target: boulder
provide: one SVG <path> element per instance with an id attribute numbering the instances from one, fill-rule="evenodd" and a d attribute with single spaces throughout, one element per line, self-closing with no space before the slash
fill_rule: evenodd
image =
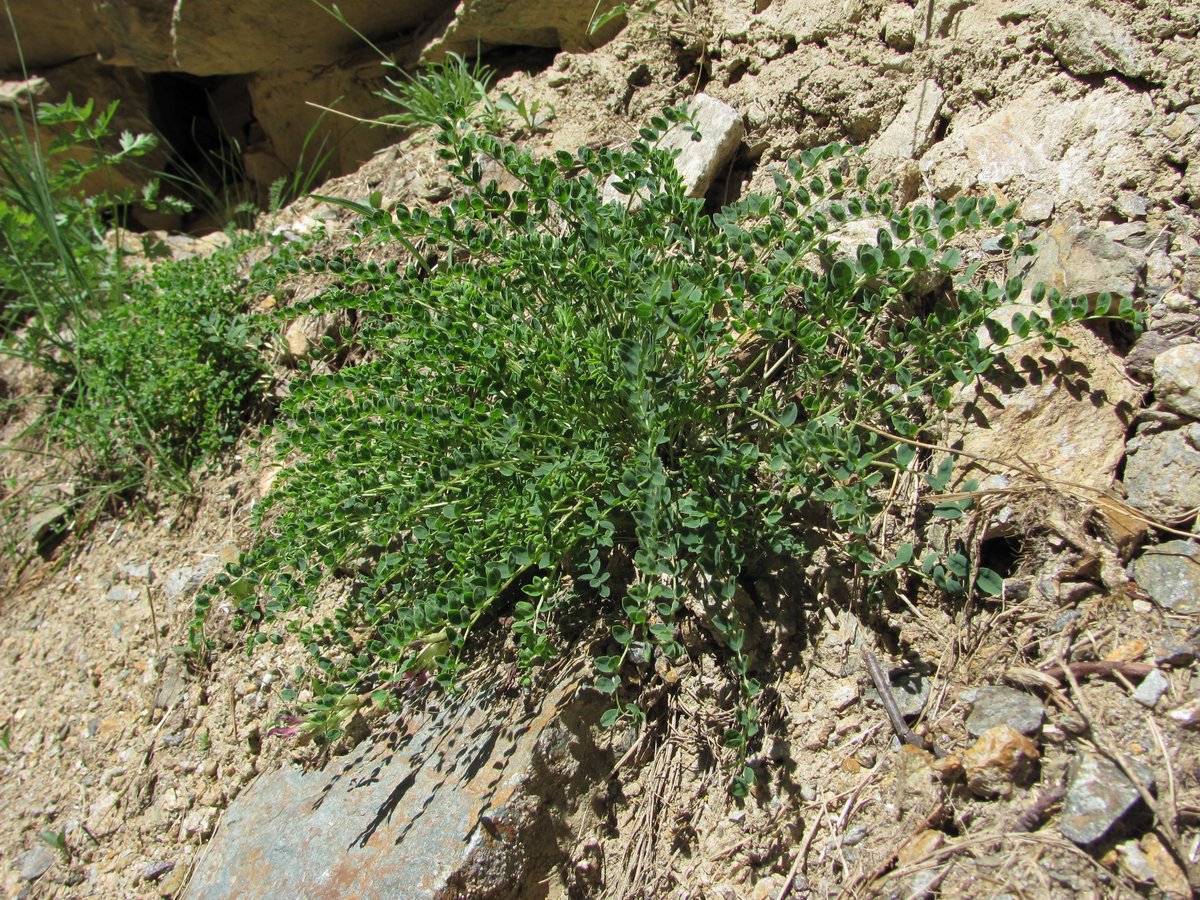
<path id="1" fill-rule="evenodd" d="M 20 54 L 16 42 L 11 39 L 8 20 L 3 20 L 3 36 L 0 40 L 0 72 L 20 73 L 22 56 L 26 66 L 31 69 L 60 65 L 74 59 L 94 54 L 97 49 L 97 16 L 92 3 L 48 3 L 37 0 L 9 0 L 6 6 L 10 9 L 15 27 L 20 40 Z"/>
<path id="2" fill-rule="evenodd" d="M 221 827 L 195 871 L 186 898 L 341 896 L 386 897 L 451 896 L 532 896 L 563 857 L 573 838 L 559 815 L 571 812 L 561 798 L 587 798 L 587 786 L 607 775 L 612 766 L 612 753 L 596 749 L 591 735 L 607 700 L 590 689 L 576 690 L 578 678 L 567 678 L 536 704 L 501 700 L 490 694 L 459 698 L 437 697 L 427 714 L 409 714 L 379 740 L 310 773 L 290 766 L 262 776 L 229 807 Z"/>
<path id="3" fill-rule="evenodd" d="M 925 153 L 920 165 L 936 196 L 945 198 L 973 189 L 994 190 L 1001 187 L 1011 199 L 1024 200 L 1038 194 L 1051 200 L 1060 209 L 1073 207 L 1093 211 L 1106 210 L 1119 188 L 1152 183 L 1158 176 L 1155 150 L 1148 132 L 1154 112 L 1148 95 L 1114 85 L 1067 100 L 1053 91 L 1053 81 L 1036 85 L 1020 97 L 972 124 L 968 115 L 961 115 L 950 135 Z"/>

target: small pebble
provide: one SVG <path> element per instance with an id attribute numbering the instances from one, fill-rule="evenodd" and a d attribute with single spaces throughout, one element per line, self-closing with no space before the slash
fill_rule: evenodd
<path id="1" fill-rule="evenodd" d="M 1158 702 L 1169 686 L 1169 681 L 1161 671 L 1155 669 L 1143 678 L 1141 683 L 1132 695 L 1134 700 L 1142 705 L 1152 709 Z"/>

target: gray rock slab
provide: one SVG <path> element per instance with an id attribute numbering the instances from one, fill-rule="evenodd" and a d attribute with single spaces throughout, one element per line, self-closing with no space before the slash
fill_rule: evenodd
<path id="1" fill-rule="evenodd" d="M 15 867 L 19 869 L 21 879 L 27 881 L 33 881 L 41 877 L 56 862 L 56 851 L 48 846 L 36 846 L 19 855 L 15 861 Z"/>
<path id="2" fill-rule="evenodd" d="M 1115 763 L 1096 753 L 1085 752 L 1072 764 L 1067 792 L 1060 820 L 1060 829 L 1064 837 L 1082 846 L 1091 845 L 1102 838 L 1140 802 L 1139 791 Z M 1154 785 L 1153 773 L 1148 765 L 1131 759 L 1131 766 L 1144 786 L 1153 791 Z"/>
<path id="3" fill-rule="evenodd" d="M 1131 566 L 1132 577 L 1150 596 L 1155 603 L 1174 612 L 1187 614 L 1200 612 L 1200 547 L 1190 541 L 1178 540 L 1168 542 L 1149 548 Z"/>
<path id="4" fill-rule="evenodd" d="M 1169 348 L 1156 356 L 1153 361 L 1153 371 L 1155 398 L 1160 407 L 1194 418 L 1200 418 L 1200 344 L 1190 343 Z"/>
<path id="5" fill-rule="evenodd" d="M 1145 676 L 1142 681 L 1132 695 L 1133 699 L 1140 704 L 1152 709 L 1169 687 L 1169 681 L 1161 671 L 1155 669 Z"/>
<path id="6" fill-rule="evenodd" d="M 326 897 L 389 898 L 448 896 L 529 896 L 564 856 L 555 839 L 571 840 L 557 815 L 550 812 L 550 797 L 587 797 L 587 786 L 611 770 L 612 754 L 597 750 L 592 740 L 593 726 L 607 702 L 593 690 L 575 691 L 577 679 L 564 681 L 539 704 L 476 697 L 435 699 L 431 712 L 400 720 L 394 730 L 309 774 L 290 766 L 261 777 L 230 806 L 185 895 L 190 900 L 225 898 Z"/>
<path id="7" fill-rule="evenodd" d="M 1128 455 L 1124 477 L 1128 503 L 1139 509 L 1161 517 L 1170 518 L 1184 515 L 1200 504 L 1200 424 L 1193 423 L 1185 427 L 1166 431 L 1139 433 L 1127 446 Z"/>
<path id="8" fill-rule="evenodd" d="M 1026 736 L 1036 738 L 1041 734 L 1045 713 L 1042 703 L 1027 693 L 1004 686 L 984 686 L 977 689 L 973 709 L 966 723 L 968 733 L 976 739 L 989 729 L 1001 725 L 1006 725 Z"/>
<path id="9" fill-rule="evenodd" d="M 1030 263 L 1015 259 L 1009 275 L 1022 274 L 1027 291 L 1039 282 L 1057 289 L 1065 296 L 1086 296 L 1093 299 L 1103 291 L 1118 296 L 1129 296 L 1136 292 L 1143 278 L 1145 262 L 1142 255 L 1129 250 L 1103 232 L 1083 223 L 1062 221 L 1045 230 L 1035 241 L 1039 251 Z"/>

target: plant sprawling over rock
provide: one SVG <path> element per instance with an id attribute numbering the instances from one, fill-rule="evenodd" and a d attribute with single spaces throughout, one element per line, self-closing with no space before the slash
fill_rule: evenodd
<path id="1" fill-rule="evenodd" d="M 712 215 L 685 194 L 669 154 L 655 147 L 667 130 L 692 127 L 680 111 L 666 111 L 626 151 L 583 149 L 542 160 L 448 119 L 440 123 L 441 154 L 466 190 L 441 211 L 345 202 L 362 215 L 361 240 L 397 244 L 405 262 L 382 265 L 346 255 L 305 258 L 293 268 L 338 274 L 338 284 L 312 303 L 312 311 L 351 309 L 358 317 L 356 364 L 303 381 L 286 402 L 275 437 L 285 468 L 259 515 L 265 537 L 234 572 L 238 627 L 255 629 L 254 641 L 281 640 L 268 626 L 285 624 L 309 646 L 321 667 L 309 727 L 335 733 L 351 705 L 344 698 L 373 690 L 380 701 L 410 672 L 432 667 L 446 683 L 462 674 L 477 631 L 510 621 L 525 668 L 552 657 L 554 625 L 568 605 L 588 600 L 610 624 L 613 650 L 596 658 L 597 686 L 615 698 L 607 720 L 639 713 L 628 680 L 629 654 L 681 654 L 675 623 L 695 597 L 726 644 L 743 696 L 740 724 L 725 737 L 742 758 L 756 731 L 755 682 L 733 598 L 738 574 L 770 554 L 809 554 L 803 535 L 824 535 L 834 565 L 878 566 L 871 530 L 890 472 L 917 465 L 907 443 L 932 408 L 948 406 L 952 387 L 984 373 L 996 352 L 979 344 L 985 326 L 1000 343 L 1009 336 L 988 314 L 1021 291 L 1019 282 L 971 287 L 969 274 L 934 303 L 930 289 L 961 267 L 955 238 L 978 227 L 1003 228 L 1011 248 L 1016 224 L 990 200 L 898 210 L 867 186 L 867 173 L 843 145 L 807 151 L 777 175 L 773 196 L 750 195 Z M 350 593 L 331 616 L 313 617 L 320 584 L 334 573 L 353 577 Z M 1018 335 L 1048 337 L 1048 320 L 1019 318 Z M 1089 310 L 1050 297 L 1056 320 L 1083 317 Z M 853 249 L 844 236 L 852 224 L 871 238 Z M 198 640 L 211 594 L 199 600 Z"/>

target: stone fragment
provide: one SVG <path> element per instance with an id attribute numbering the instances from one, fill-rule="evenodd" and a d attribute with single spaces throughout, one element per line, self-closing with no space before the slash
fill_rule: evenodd
<path id="1" fill-rule="evenodd" d="M 1192 893 L 1186 876 L 1170 852 L 1154 832 L 1148 832 L 1139 842 L 1139 847 L 1152 875 L 1153 882 L 1168 896 L 1187 897 Z"/>
<path id="2" fill-rule="evenodd" d="M 212 808 L 200 806 L 188 812 L 184 817 L 179 830 L 180 840 L 203 840 L 211 836 L 214 830 L 218 811 Z"/>
<path id="3" fill-rule="evenodd" d="M 31 549 L 39 549 L 46 543 L 53 542 L 56 536 L 61 534 L 68 528 L 69 507 L 64 504 L 56 503 L 48 506 L 31 516 L 25 527 L 25 535 L 26 545 Z"/>
<path id="4" fill-rule="evenodd" d="M 1197 646 L 1190 643 L 1171 640 L 1165 640 L 1154 645 L 1152 649 L 1153 661 L 1158 665 L 1179 668 L 1188 666 L 1197 657 Z"/>
<path id="5" fill-rule="evenodd" d="M 577 682 L 565 678 L 538 704 L 501 700 L 484 694 L 444 698 L 424 715 L 406 714 L 399 740 L 381 740 L 308 773 L 289 766 L 262 775 L 227 808 L 221 827 L 197 865 L 184 897 L 194 900 L 240 896 L 318 897 L 536 896 L 550 867 L 565 863 L 575 838 L 563 830 L 564 803 L 586 802 L 593 784 L 606 780 L 615 760 L 612 751 L 599 749 L 592 740 L 608 700 L 594 691 L 577 691 Z"/>
<path id="6" fill-rule="evenodd" d="M 157 881 L 170 872 L 175 868 L 174 863 L 167 861 L 155 861 L 146 865 L 141 874 L 141 879 L 149 881 Z"/>
<path id="7" fill-rule="evenodd" d="M 1036 773 L 1039 757 L 1037 746 L 1029 739 L 1011 727 L 999 725 L 985 731 L 978 741 L 961 755 L 966 774 L 968 788 L 977 796 L 986 799 L 1011 796 L 1014 785 L 1024 786 L 1031 782 Z"/>
<path id="8" fill-rule="evenodd" d="M 1149 213 L 1150 203 L 1146 197 L 1129 191 L 1122 191 L 1117 196 L 1114 206 L 1121 215 L 1129 219 L 1145 217 Z"/>
<path id="9" fill-rule="evenodd" d="M 946 835 L 940 831 L 932 829 L 924 829 L 905 841 L 897 852 L 897 867 L 903 868 L 930 854 L 935 852 L 945 844 Z"/>
<path id="10" fill-rule="evenodd" d="M 1123 25 L 1090 6 L 1065 3 L 1051 4 L 1046 29 L 1046 42 L 1048 48 L 1068 71 L 1077 76 L 1092 76 L 1114 71 L 1131 78 L 1142 78 L 1151 73 L 1151 58 L 1149 53 Z"/>
<path id="11" fill-rule="evenodd" d="M 1081 209 L 1097 214 L 1107 209 L 1120 186 L 1153 182 L 1156 176 L 1156 155 L 1146 131 L 1155 114 L 1149 98 L 1134 90 L 1112 85 L 1072 100 L 1056 95 L 1049 84 L 1036 84 L 1020 97 L 994 111 L 982 111 L 977 121 L 961 114 L 952 133 L 922 156 L 920 166 L 936 196 L 946 198 L 968 190 L 1004 188 L 1006 195 L 1020 201 L 1037 197 L 1041 209 L 1049 202 L 1059 209 Z"/>
<path id="12" fill-rule="evenodd" d="M 1153 378 L 1153 365 L 1158 356 L 1172 347 L 1174 342 L 1166 335 L 1154 330 L 1148 330 L 1141 335 L 1130 349 L 1125 358 L 1125 365 L 1129 372 L 1136 377 L 1148 381 Z"/>
<path id="13" fill-rule="evenodd" d="M 27 881 L 35 881 L 54 865 L 57 855 L 54 849 L 46 845 L 38 845 L 22 853 L 15 859 L 15 867 L 19 869 L 20 879 Z"/>
<path id="14" fill-rule="evenodd" d="M 1122 663 L 1136 661 L 1144 656 L 1148 648 L 1146 640 L 1142 638 L 1135 639 L 1119 645 L 1104 654 L 1103 660 L 1107 662 L 1115 662 Z"/>
<path id="15" fill-rule="evenodd" d="M 910 90 L 896 116 L 865 152 L 865 161 L 877 174 L 886 175 L 899 163 L 905 160 L 918 158 L 933 144 L 945 96 L 938 84 L 931 80 L 925 80 Z"/>
<path id="16" fill-rule="evenodd" d="M 334 348 L 340 346 L 349 327 L 347 313 L 343 310 L 328 313 L 302 316 L 293 321 L 286 329 L 284 339 L 288 358 L 292 361 L 307 360 L 327 340 L 332 342 Z"/>
<path id="17" fill-rule="evenodd" d="M 214 573 L 220 566 L 220 561 L 216 554 L 204 554 L 196 566 L 185 566 L 170 572 L 165 579 L 163 587 L 164 595 L 171 600 L 186 599 L 196 592 L 208 577 Z"/>
<path id="18" fill-rule="evenodd" d="M 1174 540 L 1149 548 L 1131 566 L 1131 576 L 1150 596 L 1158 605 L 1174 612 L 1186 614 L 1200 612 L 1200 546 L 1186 540 Z"/>
<path id="19" fill-rule="evenodd" d="M 1193 423 L 1181 428 L 1164 431 L 1150 431 L 1144 426 L 1127 445 L 1128 456 L 1124 476 L 1128 504 L 1152 515 L 1168 519 L 1184 516 L 1200 504 L 1200 423 Z"/>
<path id="20" fill-rule="evenodd" d="M 98 799 L 92 802 L 88 808 L 87 823 L 88 830 L 94 835 L 103 836 L 116 828 L 119 822 L 120 804 L 121 795 L 117 792 L 110 790 L 104 792 Z"/>
<path id="21" fill-rule="evenodd" d="M 152 576 L 151 567 L 149 562 L 143 563 L 126 563 L 119 566 L 120 570 L 130 581 L 143 581 L 150 580 Z"/>
<path id="22" fill-rule="evenodd" d="M 744 134 L 744 126 L 740 115 L 730 106 L 705 94 L 697 94 L 689 101 L 688 109 L 693 115 L 694 132 L 691 127 L 675 126 L 660 140 L 660 148 L 670 151 L 679 150 L 674 165 L 683 181 L 686 196 L 694 198 L 703 197 L 717 174 L 723 170 L 739 146 Z M 628 203 L 628 197 L 615 190 L 615 175 L 604 186 L 602 195 L 605 202 Z M 635 196 L 632 203 L 637 206 L 639 199 Z"/>
<path id="23" fill-rule="evenodd" d="M 984 384 L 972 383 L 958 390 L 950 415 L 950 441 L 960 440 L 968 456 L 955 467 L 960 479 L 975 478 L 987 486 L 989 477 L 1010 475 L 1010 470 L 984 460 L 1025 461 L 1045 476 L 1108 491 L 1122 458 L 1125 436 L 1135 403 L 1140 403 L 1141 393 L 1126 376 L 1117 357 L 1095 334 L 1081 326 L 1069 326 L 1061 332 L 1073 342 L 1073 348 L 1047 350 L 1024 343 L 1008 347 Z"/>
<path id="24" fill-rule="evenodd" d="M 1156 669 L 1145 676 L 1132 696 L 1135 701 L 1142 705 L 1152 709 L 1169 687 L 1169 679 L 1160 671 Z"/>
<path id="25" fill-rule="evenodd" d="M 1085 224 L 1062 221 L 1054 224 L 1036 239 L 1037 255 L 1030 261 L 1014 260 L 1009 275 L 1021 274 L 1027 294 L 1038 283 L 1044 283 L 1047 288 L 1056 288 L 1064 297 L 1085 296 L 1094 300 L 1099 293 L 1107 292 L 1118 298 L 1135 294 L 1142 282 L 1144 263 L 1141 257 L 1112 240 L 1108 235 Z"/>
<path id="26" fill-rule="evenodd" d="M 976 739 L 995 726 L 1006 725 L 1028 737 L 1036 738 L 1040 735 L 1046 711 L 1041 702 L 1027 693 L 1004 686 L 986 686 L 978 688 L 972 711 L 966 722 L 968 733 Z"/>
<path id="27" fill-rule="evenodd" d="M 1192 728 L 1200 726 L 1200 698 L 1195 698 L 1169 711 L 1168 716 L 1173 720 L 1183 726 Z"/>
<path id="28" fill-rule="evenodd" d="M 1140 802 L 1139 792 L 1115 763 L 1097 753 L 1084 752 L 1073 763 L 1070 771 L 1068 788 L 1060 820 L 1060 830 L 1066 838 L 1082 846 L 1091 845 L 1102 838 Z M 1133 759 L 1130 764 L 1145 787 L 1153 791 L 1155 776 L 1148 765 Z"/>
<path id="29" fill-rule="evenodd" d="M 106 599 L 111 602 L 118 603 L 125 603 L 135 601 L 139 596 L 141 592 L 127 585 L 115 585 L 106 592 Z"/>
<path id="30" fill-rule="evenodd" d="M 674 164 L 684 183 L 686 195 L 695 198 L 704 196 L 717 174 L 723 170 L 740 145 L 744 132 L 744 126 L 740 114 L 730 106 L 705 94 L 696 94 L 688 104 L 688 109 L 695 117 L 694 124 L 701 140 L 694 140 L 691 130 L 677 126 L 662 139 L 660 146 L 667 151 L 680 150 Z"/>
<path id="31" fill-rule="evenodd" d="M 1153 369 L 1155 399 L 1161 407 L 1194 418 L 1200 418 L 1200 344 L 1190 343 L 1172 347 L 1163 351 L 1154 358 Z"/>
<path id="32" fill-rule="evenodd" d="M 902 672 L 889 676 L 893 695 L 899 710 L 906 719 L 916 718 L 922 712 L 930 694 L 930 681 L 917 672 Z M 876 705 L 882 705 L 878 694 L 873 687 L 866 691 L 866 698 Z"/>

